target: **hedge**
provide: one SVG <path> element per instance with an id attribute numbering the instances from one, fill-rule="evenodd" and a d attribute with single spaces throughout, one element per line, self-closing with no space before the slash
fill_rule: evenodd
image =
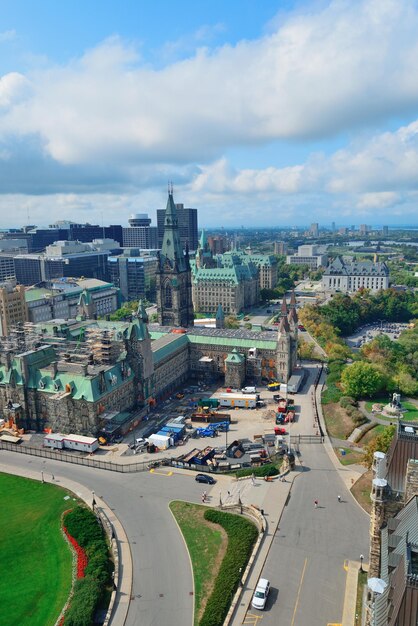
<path id="1" fill-rule="evenodd" d="M 257 529 L 253 523 L 242 517 L 212 509 L 208 509 L 204 515 L 205 519 L 223 527 L 228 536 L 228 546 L 217 577 L 213 591 L 208 601 L 203 615 L 198 626 L 219 626 L 224 622 L 235 593 L 240 583 L 241 578 L 249 559 L 258 534 Z"/>
<path id="2" fill-rule="evenodd" d="M 64 619 L 65 626 L 92 626 L 94 619 L 94 614 L 106 591 L 106 586 L 110 585 L 113 565 L 110 559 L 108 546 L 104 532 L 96 517 L 92 511 L 83 506 L 79 506 L 66 514 L 65 524 L 68 531 L 85 551 L 88 559 L 84 578 L 78 580 L 74 587 L 74 593 Z"/>
<path id="3" fill-rule="evenodd" d="M 275 476 L 279 474 L 280 472 L 279 468 L 274 464 L 269 463 L 259 467 L 253 468 L 246 468 L 236 471 L 236 477 L 241 477 L 250 476 L 254 474 L 254 476 L 258 477 Z"/>

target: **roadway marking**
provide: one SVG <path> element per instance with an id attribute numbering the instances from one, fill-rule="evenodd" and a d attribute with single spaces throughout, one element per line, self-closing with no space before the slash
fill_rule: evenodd
<path id="1" fill-rule="evenodd" d="M 340 623 L 328 623 L 327 626 L 342 626 L 342 624 Z"/>
<path id="2" fill-rule="evenodd" d="M 247 613 L 247 614 L 242 623 L 248 626 L 257 626 L 258 620 L 264 619 L 263 618 L 263 616 L 255 615 L 256 614 Z"/>
<path id="3" fill-rule="evenodd" d="M 344 559 L 344 564 L 343 566 L 345 571 L 348 572 L 348 566 L 349 562 L 347 558 L 345 561 Z"/>
<path id="4" fill-rule="evenodd" d="M 302 585 L 305 573 L 307 562 L 307 558 L 305 558 L 305 560 L 301 577 L 298 590 L 295 606 L 291 623 L 291 626 L 294 626 L 294 624 L 296 613 L 298 606 L 300 595 Z"/>
<path id="5" fill-rule="evenodd" d="M 148 471 L 153 474 L 158 475 L 166 477 L 169 477 L 173 475 L 173 473 L 172 471 L 166 472 L 161 472 L 157 471 L 153 468 Z"/>

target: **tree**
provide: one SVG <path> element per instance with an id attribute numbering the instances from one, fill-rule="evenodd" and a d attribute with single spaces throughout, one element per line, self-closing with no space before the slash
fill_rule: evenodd
<path id="1" fill-rule="evenodd" d="M 238 329 L 239 327 L 239 322 L 236 318 L 235 316 L 230 315 L 225 318 L 225 328 L 230 329 Z"/>
<path id="2" fill-rule="evenodd" d="M 346 394 L 355 398 L 364 397 L 373 397 L 385 388 L 386 379 L 383 374 L 371 364 L 366 362 L 358 361 L 347 367 L 343 372 L 341 378 L 341 384 L 343 389 Z"/>
<path id="3" fill-rule="evenodd" d="M 395 431 L 395 426 L 391 425 L 383 430 L 381 434 L 378 435 L 373 439 L 370 442 L 366 447 L 366 451 L 365 456 L 363 461 L 364 465 L 370 469 L 372 465 L 375 451 L 386 453 L 388 450 L 394 435 Z"/>

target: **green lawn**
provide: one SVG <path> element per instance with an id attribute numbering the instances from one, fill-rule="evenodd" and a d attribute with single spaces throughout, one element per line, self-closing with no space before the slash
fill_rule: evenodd
<path id="1" fill-rule="evenodd" d="M 401 399 L 401 407 L 408 410 L 401 414 L 401 420 L 408 421 L 418 421 L 418 406 L 411 402 L 403 402 Z M 384 399 L 381 398 L 373 401 L 366 402 L 365 406 L 367 411 L 371 412 L 373 404 L 383 404 L 384 407 L 388 402 L 388 398 Z M 375 414 L 380 418 L 387 420 L 389 422 L 395 419 L 379 414 Z"/>
<path id="2" fill-rule="evenodd" d="M 170 502 L 170 508 L 178 523 L 185 539 L 190 555 L 192 563 L 195 588 L 195 617 L 194 624 L 198 624 L 207 600 L 210 595 L 226 549 L 227 543 L 226 533 L 218 526 L 206 521 L 203 516 L 208 507 L 178 501 Z"/>
<path id="3" fill-rule="evenodd" d="M 53 485 L 0 473 L 1 506 L 0 511 L 0 570 L 2 574 L 2 582 L 0 586 L 0 625 L 5 626 L 53 626 L 57 619 L 68 597 L 71 587 L 72 554 L 60 531 L 60 517 L 62 512 L 70 507 L 73 501 L 62 499 L 67 495 L 66 491 Z"/>
<path id="4" fill-rule="evenodd" d="M 361 464 L 364 458 L 363 454 L 349 448 L 343 448 L 337 447 L 339 448 L 335 448 L 336 454 L 339 460 L 342 465 Z M 341 449 L 345 451 L 344 455 L 341 453 Z"/>

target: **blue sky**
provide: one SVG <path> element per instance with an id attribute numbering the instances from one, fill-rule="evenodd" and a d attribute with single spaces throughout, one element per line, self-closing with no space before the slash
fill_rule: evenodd
<path id="1" fill-rule="evenodd" d="M 59 219 L 124 224 L 131 212 L 148 212 L 152 218 L 165 203 L 167 180 L 174 181 L 176 201 L 198 208 L 200 224 L 207 226 L 259 225 L 284 226 L 318 221 L 322 224 L 417 224 L 418 184 L 418 6 L 416 0 L 321 0 L 309 2 L 239 0 L 190 2 L 145 1 L 16 1 L 2 0 L 0 30 L 0 228 L 30 222 L 43 226 Z"/>

